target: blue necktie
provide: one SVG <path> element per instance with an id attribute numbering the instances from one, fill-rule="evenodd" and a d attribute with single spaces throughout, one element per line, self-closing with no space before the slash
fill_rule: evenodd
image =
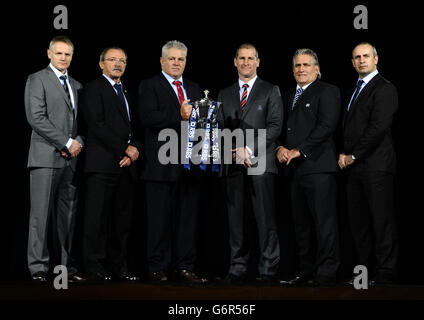
<path id="1" fill-rule="evenodd" d="M 122 84 L 119 84 L 115 83 L 114 86 L 115 90 L 116 88 L 117 93 L 121 100 L 123 104 L 123 105 L 127 111 L 128 117 L 128 119 L 130 119 L 130 115 L 128 109 L 127 110 L 126 100 L 123 93 L 122 88 Z"/>
<path id="2" fill-rule="evenodd" d="M 352 104 L 354 103 L 358 96 L 363 83 L 365 82 L 362 80 L 358 80 L 355 91 L 352 98 L 350 103 L 348 107 L 348 111 L 349 111 Z"/>
<path id="3" fill-rule="evenodd" d="M 303 89 L 302 88 L 298 88 L 296 91 L 296 92 L 292 105 L 292 110 L 293 110 L 296 103 L 298 99 L 301 95 L 303 93 Z"/>

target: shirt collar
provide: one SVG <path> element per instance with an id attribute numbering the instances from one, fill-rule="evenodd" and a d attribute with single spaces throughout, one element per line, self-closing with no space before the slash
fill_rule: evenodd
<path id="1" fill-rule="evenodd" d="M 300 87 L 304 92 L 313 82 L 317 81 L 315 79 L 315 81 L 308 83 L 310 84 L 305 85 L 302 87 L 301 87 L 297 84 L 296 88 L 296 92 Z"/>
<path id="2" fill-rule="evenodd" d="M 362 80 L 363 80 L 365 85 L 369 82 L 378 74 L 378 70 L 376 68 L 376 70 L 366 76 L 367 77 L 362 78 Z M 358 80 L 358 81 L 361 80 L 359 77 Z"/>
<path id="3" fill-rule="evenodd" d="M 65 74 L 64 74 L 56 68 L 50 63 L 49 66 L 53 71 L 58 78 L 60 79 L 61 76 L 66 75 L 67 79 L 69 79 L 68 75 L 68 71 L 66 70 Z"/>
<path id="4" fill-rule="evenodd" d="M 104 74 L 102 74 L 109 82 L 113 87 L 116 83 L 115 81 L 106 75 Z M 119 84 L 121 84 L 123 87 L 122 81 L 120 81 Z"/>
<path id="5" fill-rule="evenodd" d="M 249 86 L 249 88 L 252 88 L 257 78 L 257 74 L 256 76 L 247 82 L 247 83 Z M 242 87 L 246 82 L 242 81 L 243 80 L 238 79 L 239 85 L 240 90 Z"/>
<path id="6" fill-rule="evenodd" d="M 180 75 L 179 79 L 175 79 L 166 73 L 162 70 L 162 73 L 171 85 L 172 85 L 174 81 L 180 81 L 182 86 L 184 87 L 183 82 L 183 77 L 181 76 Z"/>

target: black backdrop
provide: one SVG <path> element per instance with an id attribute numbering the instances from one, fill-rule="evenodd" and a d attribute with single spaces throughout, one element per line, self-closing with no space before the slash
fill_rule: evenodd
<path id="1" fill-rule="evenodd" d="M 159 60 L 162 45 L 169 40 L 178 39 L 188 45 L 188 60 L 184 75 L 208 89 L 212 98 L 216 98 L 218 91 L 235 81 L 237 74 L 232 62 L 235 50 L 242 42 L 251 42 L 258 48 L 261 61 L 259 76 L 278 85 L 283 90 L 295 85 L 291 69 L 292 55 L 297 48 L 307 47 L 317 51 L 324 81 L 337 85 L 344 95 L 354 83 L 357 76 L 350 62 L 352 47 L 361 40 L 371 41 L 377 48 L 380 58 L 378 66 L 380 73 L 394 83 L 399 91 L 400 109 L 396 116 L 393 131 L 398 157 L 398 169 L 395 198 L 400 239 L 400 281 L 407 283 L 424 283 L 424 262 L 423 255 L 424 235 L 422 228 L 424 222 L 420 198 L 421 185 L 420 170 L 420 100 L 412 98 L 407 84 L 419 80 L 419 57 L 409 36 L 419 32 L 407 24 L 405 12 L 415 11 L 409 4 L 379 4 L 363 2 L 325 3 L 288 3 L 277 1 L 246 2 L 233 4 L 209 1 L 194 3 L 161 1 L 156 3 L 126 1 L 78 3 L 67 1 L 49 3 L 25 4 L 18 8 L 3 11 L 16 18 L 2 28 L 12 38 L 2 63 L 8 71 L 6 81 L 13 90 L 13 102 L 4 103 L 7 111 L 3 113 L 3 142 L 2 159 L 4 173 L 2 199 L 0 274 L 3 281 L 19 281 L 28 279 L 26 264 L 26 250 L 29 207 L 29 178 L 26 163 L 30 134 L 30 128 L 25 119 L 23 96 L 27 75 L 48 66 L 46 50 L 52 37 L 61 34 L 69 36 L 76 47 L 69 73 L 83 84 L 99 76 L 98 57 L 105 46 L 116 45 L 127 50 L 129 61 L 123 81 L 135 98 L 139 81 L 160 72 Z M 210 275 L 224 275 L 228 266 L 228 239 L 226 214 L 218 179 L 211 177 L 205 183 L 205 190 L 211 190 L 215 198 L 205 201 L 199 240 L 200 252 L 199 267 Z M 281 276 L 286 277 L 294 270 L 295 262 L 292 229 L 284 183 L 280 178 L 278 188 L 278 217 L 281 247 Z M 138 183 L 134 227 L 130 247 L 132 270 L 145 275 L 145 217 L 141 183 Z M 355 262 L 346 214 L 343 193 L 343 180 L 340 175 L 339 209 L 343 265 L 341 269 L 342 277 L 350 274 Z M 353 27 L 354 7 L 359 4 L 367 5 L 369 19 L 368 30 L 357 30 Z M 60 3 L 68 8 L 68 30 L 56 30 L 53 25 L 54 15 L 53 10 Z M 81 213 L 77 215 L 76 254 L 80 255 Z M 252 245 L 257 245 L 253 236 Z"/>

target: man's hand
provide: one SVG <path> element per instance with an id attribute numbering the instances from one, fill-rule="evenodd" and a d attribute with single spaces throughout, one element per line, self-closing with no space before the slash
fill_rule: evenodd
<path id="1" fill-rule="evenodd" d="M 289 151 L 289 150 L 283 146 L 281 146 L 277 151 L 277 158 L 280 163 L 287 162 L 288 158 L 287 159 L 287 155 Z"/>
<path id="2" fill-rule="evenodd" d="M 139 156 L 139 152 L 137 148 L 131 145 L 129 145 L 126 150 L 125 153 L 131 160 L 131 162 L 135 162 L 137 160 Z"/>
<path id="3" fill-rule="evenodd" d="M 131 165 L 131 160 L 128 156 L 124 156 L 122 160 L 119 163 L 119 165 L 122 169 L 122 167 L 126 167 L 130 165 Z"/>
<path id="4" fill-rule="evenodd" d="M 289 165 L 292 160 L 293 159 L 297 158 L 301 156 L 301 153 L 295 148 L 290 150 L 288 150 L 285 154 L 286 159 L 287 157 L 287 161 L 286 165 Z"/>
<path id="5" fill-rule="evenodd" d="M 72 138 L 72 143 L 69 149 L 68 148 L 70 155 L 71 153 L 71 157 L 74 158 L 81 152 L 81 145 L 77 140 L 73 139 Z"/>
<path id="6" fill-rule="evenodd" d="M 348 155 L 341 153 L 339 156 L 338 164 L 341 169 L 344 169 L 348 167 L 349 165 L 353 164 L 354 160 L 352 159 L 352 155 Z"/>
<path id="7" fill-rule="evenodd" d="M 250 160 L 250 154 L 247 149 L 248 148 L 235 148 L 237 149 L 232 149 L 233 153 L 233 158 L 236 162 L 236 164 L 240 164 L 244 167 L 250 168 L 252 165 L 251 161 Z"/>
<path id="8" fill-rule="evenodd" d="M 192 105 L 191 105 L 187 103 L 191 100 L 189 99 L 185 100 L 184 101 L 181 105 L 180 110 L 180 112 L 181 118 L 184 120 L 189 120 L 192 110 Z"/>

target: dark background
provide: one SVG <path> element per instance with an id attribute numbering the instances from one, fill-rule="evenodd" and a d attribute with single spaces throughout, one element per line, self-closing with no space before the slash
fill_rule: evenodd
<path id="1" fill-rule="evenodd" d="M 258 49 L 261 62 L 257 73 L 261 78 L 278 85 L 282 91 L 295 85 L 291 69 L 292 55 L 297 48 L 312 48 L 319 56 L 323 81 L 337 85 L 345 96 L 358 77 L 351 64 L 351 49 L 360 41 L 367 40 L 375 45 L 379 54 L 378 71 L 398 87 L 400 107 L 394 122 L 393 131 L 398 158 L 395 199 L 400 242 L 399 279 L 402 283 L 424 283 L 423 232 L 424 219 L 421 203 L 421 148 L 420 100 L 413 98 L 408 85 L 415 82 L 415 90 L 419 89 L 418 82 L 422 58 L 416 53 L 414 37 L 419 31 L 408 24 L 413 7 L 407 4 L 388 3 L 383 5 L 365 2 L 346 2 L 342 4 L 301 2 L 292 4 L 276 1 L 244 2 L 231 4 L 211 1 L 193 3 L 160 1 L 155 3 L 126 1 L 102 2 L 79 4 L 67 0 L 55 3 L 29 4 L 4 11 L 4 15 L 15 16 L 15 20 L 2 28 L 11 40 L 3 50 L 5 57 L 1 63 L 10 76 L 2 80 L 4 92 L 13 92 L 13 103 L 4 94 L 3 129 L 2 163 L 4 171 L 0 228 L 0 281 L 21 281 L 29 279 L 26 263 L 26 252 L 29 212 L 29 176 L 26 164 L 31 129 L 26 122 L 23 99 L 25 82 L 28 75 L 46 67 L 49 63 L 46 53 L 49 42 L 55 35 L 68 35 L 76 46 L 69 74 L 84 84 L 101 75 L 98 65 L 99 54 L 107 46 L 116 45 L 126 49 L 128 57 L 127 69 L 122 81 L 135 99 L 139 81 L 160 72 L 161 48 L 166 41 L 175 39 L 184 42 L 188 48 L 188 59 L 184 76 L 199 83 L 203 89 L 209 89 L 211 98 L 216 98 L 219 90 L 235 82 L 237 75 L 233 62 L 235 50 L 243 42 L 253 43 Z M 211 191 L 212 197 L 205 197 L 199 241 L 199 269 L 212 276 L 225 274 L 228 267 L 228 238 L 226 213 L 218 178 L 211 176 L 205 183 L 205 189 Z M 287 277 L 294 271 L 296 262 L 291 222 L 284 181 L 281 177 L 278 184 L 278 219 L 281 247 L 281 278 Z M 130 245 L 132 270 L 145 277 L 145 215 L 142 183 L 138 183 L 133 234 Z M 342 257 L 341 277 L 349 276 L 356 264 L 345 208 L 343 178 L 340 174 L 339 211 Z M 57 30 L 53 28 L 54 8 L 58 4 L 66 5 L 68 12 L 68 30 Z M 354 7 L 360 4 L 368 7 L 368 30 L 357 30 L 353 27 Z M 81 216 L 83 212 L 79 210 L 77 216 L 77 227 L 75 241 L 76 257 L 80 256 Z M 253 278 L 256 255 L 253 254 L 251 273 Z M 252 247 L 257 246 L 255 237 L 250 237 Z M 80 205 L 83 204 L 83 185 Z M 250 230 L 256 231 L 253 223 Z"/>

